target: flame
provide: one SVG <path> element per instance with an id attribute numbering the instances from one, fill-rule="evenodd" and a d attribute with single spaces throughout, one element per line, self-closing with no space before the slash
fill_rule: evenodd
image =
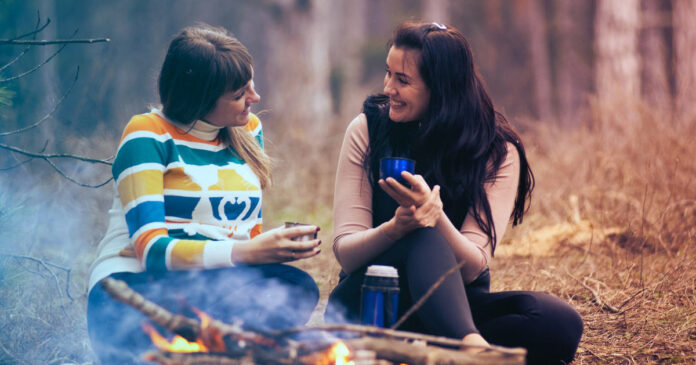
<path id="1" fill-rule="evenodd" d="M 148 333 L 154 345 L 160 350 L 170 352 L 184 352 L 188 353 L 193 352 L 208 352 L 207 348 L 200 340 L 196 342 L 189 342 L 184 338 L 177 335 L 170 341 L 165 338 L 161 335 L 158 332 L 153 326 L 147 323 L 143 323 L 142 326 L 144 331 Z"/>
<path id="2" fill-rule="evenodd" d="M 354 365 L 354 361 L 348 361 L 348 356 L 350 355 L 350 351 L 343 342 L 339 341 L 333 345 L 329 351 L 329 361 L 337 365 Z"/>

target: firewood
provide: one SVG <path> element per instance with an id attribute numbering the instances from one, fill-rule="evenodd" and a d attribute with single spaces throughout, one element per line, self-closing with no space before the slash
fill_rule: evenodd
<path id="1" fill-rule="evenodd" d="M 101 282 L 105 290 L 116 299 L 132 306 L 166 329 L 192 341 L 200 339 L 211 349 L 212 353 L 178 353 L 160 352 L 148 354 L 151 360 L 164 365 L 177 364 L 197 365 L 210 364 L 269 364 L 288 365 L 307 364 L 306 359 L 314 357 L 314 353 L 324 352 L 330 347 L 330 343 L 306 344 L 288 339 L 289 335 L 305 331 L 348 332 L 359 334 L 360 338 L 343 339 L 344 344 L 355 353 L 364 350 L 375 352 L 375 363 L 387 361 L 417 365 L 454 364 L 498 364 L 503 365 L 524 364 L 525 349 L 510 349 L 494 346 L 482 348 L 476 353 L 461 350 L 475 348 L 463 346 L 461 340 L 402 331 L 357 325 L 329 325 L 310 328 L 306 327 L 263 333 L 243 328 L 241 323 L 228 324 L 212 318 L 204 328 L 198 321 L 179 315 L 175 315 L 154 303 L 149 301 L 128 287 L 124 282 L 108 278 Z M 332 337 L 331 344 L 339 339 Z M 417 346 L 414 342 L 422 343 Z"/>
<path id="2" fill-rule="evenodd" d="M 511 351 L 503 353 L 493 349 L 483 349 L 479 352 L 470 352 L 431 346 L 417 346 L 405 341 L 397 341 L 389 339 L 369 337 L 343 341 L 352 352 L 359 350 L 370 350 L 375 352 L 378 358 L 397 363 L 407 363 L 411 365 L 453 365 L 457 364 L 478 365 L 490 364 L 503 365 L 520 365 L 525 363 L 525 351 Z"/>
<path id="3" fill-rule="evenodd" d="M 130 288 L 125 282 L 106 277 L 102 282 L 103 289 L 114 298 L 138 310 L 154 322 L 171 332 L 179 335 L 192 342 L 200 338 L 213 351 L 227 351 L 220 345 L 232 341 L 239 343 L 246 343 L 264 346 L 271 348 L 282 348 L 291 352 L 297 345 L 288 340 L 283 341 L 243 329 L 240 324 L 228 324 L 211 318 L 207 328 L 202 328 L 201 323 L 196 320 L 183 316 L 173 314 L 164 308 L 148 300 Z"/>

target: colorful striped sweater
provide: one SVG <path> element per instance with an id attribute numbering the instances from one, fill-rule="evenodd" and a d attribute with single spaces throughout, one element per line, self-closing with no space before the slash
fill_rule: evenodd
<path id="1" fill-rule="evenodd" d="M 123 250 L 134 252 L 142 270 L 166 270 L 219 267 L 232 265 L 231 258 L 232 247 L 236 240 L 247 240 L 261 232 L 262 216 L 261 208 L 262 194 L 259 180 L 247 164 L 233 151 L 216 138 L 209 140 L 201 138 L 170 121 L 157 111 L 134 116 L 125 128 L 112 169 L 129 238 L 127 247 L 122 246 L 118 260 L 124 261 Z M 253 113 L 246 127 L 263 147 L 262 128 L 259 119 Z M 110 266 L 110 272 L 120 271 Z M 131 262 L 130 268 L 124 271 L 134 271 Z"/>

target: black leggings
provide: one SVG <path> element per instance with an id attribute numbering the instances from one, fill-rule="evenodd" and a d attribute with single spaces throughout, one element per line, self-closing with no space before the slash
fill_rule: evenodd
<path id="1" fill-rule="evenodd" d="M 418 311 L 398 329 L 456 338 L 461 338 L 470 333 L 480 333 L 489 343 L 511 347 L 523 347 L 528 350 L 527 361 L 531 364 L 560 364 L 572 361 L 582 334 L 583 326 L 580 316 L 571 306 L 557 298 L 544 293 L 527 291 L 517 291 L 489 293 L 490 275 L 487 269 L 472 282 L 466 286 L 459 272 L 450 275 Z M 396 266 L 400 276 L 399 315 L 403 315 L 430 287 L 439 277 L 456 264 L 456 260 L 448 244 L 439 232 L 432 228 L 422 228 L 409 234 L 400 240 L 370 263 Z M 359 323 L 360 293 L 366 267 L 361 267 L 343 278 L 331 294 L 326 316 L 327 321 Z"/>
<path id="2" fill-rule="evenodd" d="M 253 266 L 243 266 L 206 270 L 129 273 L 116 273 L 109 277 L 125 281 L 131 288 L 150 300 L 177 314 L 197 318 L 191 307 L 202 310 L 215 319 L 230 323 L 240 318 L 245 325 L 259 329 L 278 329 L 303 325 L 309 318 L 319 298 L 319 291 L 313 279 L 307 273 L 291 266 L 279 264 Z M 142 356 L 145 352 L 154 348 L 150 339 L 141 328 L 141 323 L 148 319 L 134 308 L 112 299 L 98 283 L 90 292 L 87 306 L 88 331 L 92 346 L 102 364 L 130 364 L 143 363 Z M 160 333 L 170 335 L 160 329 Z"/>

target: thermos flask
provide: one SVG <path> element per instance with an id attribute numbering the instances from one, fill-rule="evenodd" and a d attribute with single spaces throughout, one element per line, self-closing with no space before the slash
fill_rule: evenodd
<path id="1" fill-rule="evenodd" d="M 360 315 L 362 324 L 375 326 L 385 328 L 391 327 L 397 321 L 399 289 L 398 272 L 394 267 L 381 265 L 371 265 L 367 269 L 363 284 L 361 290 L 361 311 Z"/>

